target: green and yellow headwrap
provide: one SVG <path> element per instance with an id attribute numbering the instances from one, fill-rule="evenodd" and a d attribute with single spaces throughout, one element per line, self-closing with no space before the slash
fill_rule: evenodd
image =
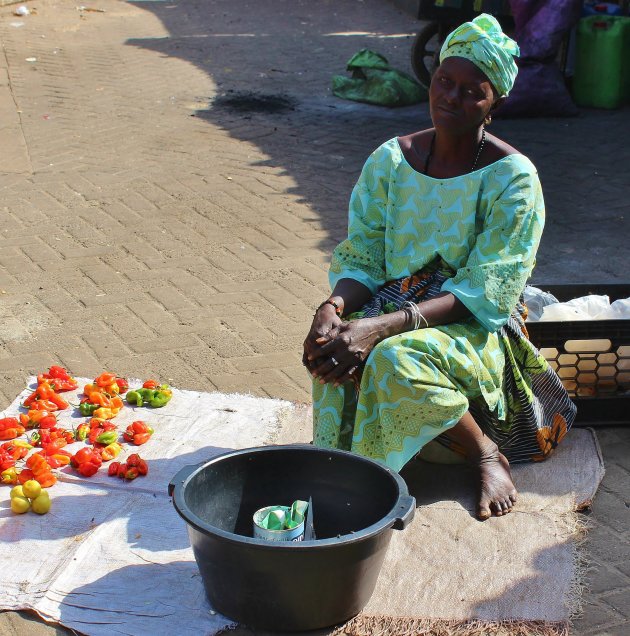
<path id="1" fill-rule="evenodd" d="M 520 54 L 519 48 L 516 42 L 504 34 L 499 23 L 493 16 L 486 14 L 481 14 L 471 22 L 464 23 L 447 36 L 440 52 L 440 63 L 445 59 L 452 56 L 462 57 L 474 63 L 488 78 L 500 96 L 507 96 L 512 88 L 518 71 L 514 58 Z"/>

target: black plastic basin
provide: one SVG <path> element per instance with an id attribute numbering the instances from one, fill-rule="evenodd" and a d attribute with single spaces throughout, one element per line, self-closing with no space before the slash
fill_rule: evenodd
<path id="1" fill-rule="evenodd" d="M 372 594 L 394 529 L 402 529 L 413 519 L 416 500 L 409 495 L 405 482 L 394 472 L 374 461 L 342 451 L 325 450 L 309 445 L 254 447 L 224 454 L 201 465 L 185 467 L 176 474 L 169 486 L 175 508 L 188 525 L 189 537 L 209 601 L 216 610 L 235 621 L 257 628 L 290 631 L 317 629 L 342 622 L 357 614 L 365 605 Z M 295 499 L 313 500 L 315 540 L 290 543 L 275 543 L 252 537 L 252 516 L 257 509 L 270 505 L 290 505 Z"/>

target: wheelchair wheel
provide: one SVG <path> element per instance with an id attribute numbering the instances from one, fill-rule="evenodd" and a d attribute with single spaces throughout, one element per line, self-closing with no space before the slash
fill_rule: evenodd
<path id="1" fill-rule="evenodd" d="M 439 64 L 439 54 L 442 43 L 441 37 L 442 31 L 437 21 L 431 21 L 417 35 L 412 46 L 411 53 L 411 65 L 415 75 L 421 84 L 428 89 L 431 81 L 431 76 Z"/>

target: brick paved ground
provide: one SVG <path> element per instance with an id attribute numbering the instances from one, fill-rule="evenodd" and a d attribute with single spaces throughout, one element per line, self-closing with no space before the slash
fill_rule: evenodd
<path id="1" fill-rule="evenodd" d="M 300 364 L 299 347 L 313 310 L 326 293 L 326 264 L 333 245 L 343 236 L 348 193 L 366 155 L 384 139 L 428 125 L 427 106 L 390 110 L 342 102 L 330 96 L 330 79 L 356 50 L 365 47 L 381 50 L 396 67 L 407 69 L 411 37 L 419 24 L 384 0 L 230 0 L 126 3 L 114 0 L 98 0 L 89 6 L 105 12 L 81 11 L 69 0 L 39 2 L 36 15 L 16 19 L 9 7 L 0 8 L 0 192 L 0 406 L 8 405 L 31 373 L 57 362 L 68 366 L 76 375 L 89 376 L 108 367 L 133 376 L 157 375 L 182 388 L 244 392 L 302 401 L 309 398 L 308 383 Z M 614 112 L 590 111 L 578 119 L 500 121 L 492 127 L 531 157 L 539 167 L 548 205 L 548 223 L 536 279 L 561 282 L 625 281 L 630 208 L 627 192 L 627 168 L 630 164 L 629 109 Z M 592 561 L 584 617 L 576 622 L 575 634 L 621 634 L 630 632 L 630 526 L 629 522 L 630 433 L 621 429 L 601 432 L 608 473 L 592 511 L 593 527 L 586 546 Z M 8 612 L 0 617 L 0 633 L 36 634 L 55 631 Z"/>

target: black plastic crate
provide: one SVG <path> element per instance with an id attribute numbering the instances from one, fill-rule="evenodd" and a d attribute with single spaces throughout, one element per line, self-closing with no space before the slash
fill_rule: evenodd
<path id="1" fill-rule="evenodd" d="M 531 322 L 526 323 L 531 341 L 541 352 L 557 372 L 578 408 L 576 423 L 586 425 L 624 425 L 630 423 L 630 320 L 592 320 L 588 321 L 565 321 Z M 611 301 L 630 297 L 630 284 L 591 284 L 551 285 L 532 283 L 536 287 L 551 293 L 562 302 L 591 294 L 608 295 Z"/>

